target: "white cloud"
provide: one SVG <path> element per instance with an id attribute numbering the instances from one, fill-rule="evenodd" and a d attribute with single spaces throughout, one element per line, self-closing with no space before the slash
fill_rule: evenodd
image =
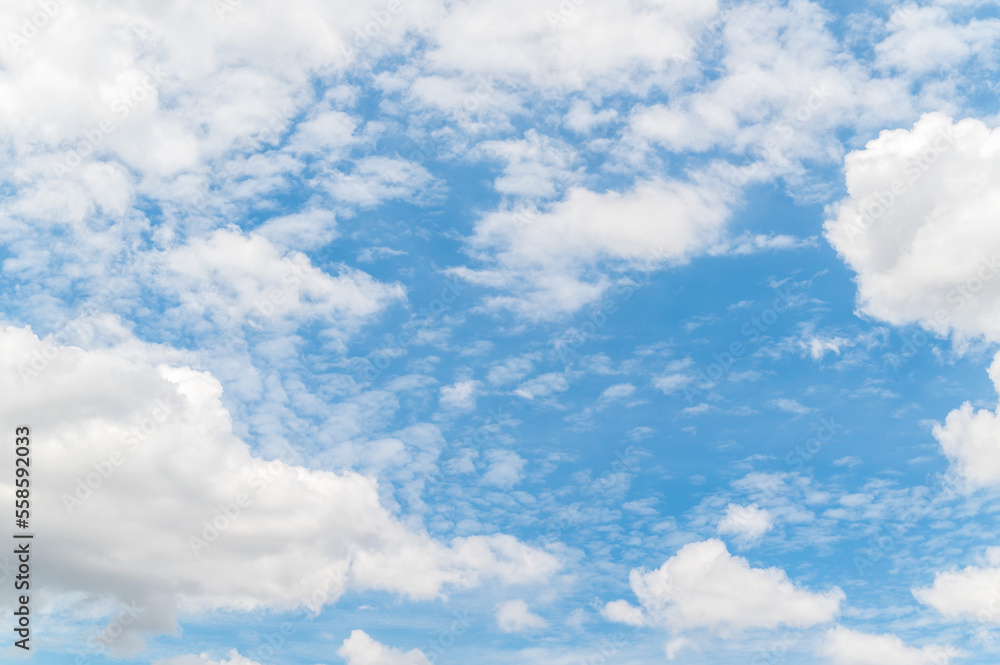
<path id="1" fill-rule="evenodd" d="M 530 359 L 522 356 L 508 359 L 491 367 L 488 373 L 487 378 L 488 382 L 494 386 L 506 385 L 523 379 L 530 374 L 533 368 L 533 364 Z"/>
<path id="2" fill-rule="evenodd" d="M 213 660 L 205 654 L 195 655 L 185 655 L 154 661 L 152 665 L 262 665 L 256 661 L 241 655 L 234 649 L 227 654 L 228 658 L 221 660 Z"/>
<path id="3" fill-rule="evenodd" d="M 621 383 L 610 386 L 602 391 L 598 399 L 598 408 L 603 408 L 613 403 L 627 401 L 634 395 L 636 388 L 634 385 L 627 383 Z"/>
<path id="4" fill-rule="evenodd" d="M 759 508 L 756 503 L 745 506 L 735 504 L 728 504 L 725 515 L 718 525 L 718 533 L 728 535 L 734 535 L 741 544 L 751 544 L 757 542 L 773 525 L 773 520 L 768 510 Z"/>
<path id="5" fill-rule="evenodd" d="M 815 409 L 802 405 L 796 400 L 788 398 L 778 398 L 770 400 L 769 404 L 778 409 L 790 413 L 801 415 L 813 412 Z"/>
<path id="6" fill-rule="evenodd" d="M 362 630 L 353 630 L 349 638 L 347 638 L 336 653 L 345 660 L 347 665 L 430 665 L 431 661 L 426 657 L 420 649 L 413 649 L 407 652 L 381 644 L 373 639 Z"/>
<path id="7" fill-rule="evenodd" d="M 857 276 L 859 306 L 865 313 L 899 326 L 916 323 L 942 336 L 951 333 L 960 341 L 978 336 L 997 343 L 1000 337 L 1000 229 L 991 219 L 1000 202 L 1000 130 L 991 130 L 980 120 L 967 119 L 956 123 L 942 113 L 925 114 L 911 129 L 886 130 L 862 150 L 850 153 L 845 160 L 848 197 L 832 208 L 832 215 L 825 225 L 827 238 Z"/>
<path id="8" fill-rule="evenodd" d="M 349 174 L 335 169 L 329 173 L 328 191 L 337 202 L 359 205 L 363 207 L 373 207 L 387 200 L 400 199 L 422 204 L 429 202 L 441 194 L 442 186 L 424 167 L 416 163 L 396 158 L 377 156 L 371 156 L 360 159 Z"/>
<path id="9" fill-rule="evenodd" d="M 271 243 L 293 249 L 312 249 L 324 246 L 336 237 L 336 220 L 333 212 L 320 209 L 311 209 L 293 214 L 272 218 L 254 230 L 254 233 L 268 239 Z"/>
<path id="10" fill-rule="evenodd" d="M 822 647 L 823 654 L 835 665 L 945 665 L 959 653 L 954 647 L 933 644 L 918 648 L 908 646 L 899 637 L 889 634 L 876 634 L 860 632 L 839 626 L 827 632 Z"/>
<path id="11" fill-rule="evenodd" d="M 922 603 L 933 608 L 946 617 L 953 619 L 975 620 L 981 622 L 1000 624 L 1000 606 L 997 601 L 1000 596 L 1000 547 L 988 548 L 983 565 L 974 565 L 958 570 L 937 573 L 932 586 L 912 589 L 913 595 Z"/>
<path id="12" fill-rule="evenodd" d="M 646 625 L 646 619 L 641 608 L 633 606 L 626 600 L 609 601 L 601 610 L 601 614 L 610 621 L 638 627 Z"/>
<path id="13" fill-rule="evenodd" d="M 524 138 L 499 141 L 486 141 L 478 145 L 477 149 L 486 155 L 505 162 L 504 171 L 494 182 L 494 188 L 502 194 L 531 198 L 552 198 L 567 185 L 580 179 L 574 166 L 576 159 L 575 151 L 565 144 L 541 135 L 535 129 L 526 131 Z"/>
<path id="14" fill-rule="evenodd" d="M 525 399 L 532 400 L 538 397 L 547 397 L 559 392 L 564 392 L 569 389 L 569 384 L 565 376 L 561 373 L 552 372 L 540 375 L 520 385 L 514 392 L 512 393 Z"/>
<path id="15" fill-rule="evenodd" d="M 983 409 L 976 411 L 969 402 L 965 402 L 957 409 L 951 411 L 947 416 L 944 423 L 935 423 L 932 433 L 951 462 L 950 471 L 965 489 L 970 490 L 1000 484 L 1000 406 L 994 411 Z M 1000 354 L 996 355 L 989 369 L 989 374 L 996 390 L 1000 395 Z"/>
<path id="16" fill-rule="evenodd" d="M 194 359 L 180 352 L 142 343 L 109 322 L 96 330 L 103 347 L 92 350 L 43 342 L 26 329 L 8 327 L 0 333 L 0 391 L 7 395 L 0 413 L 6 420 L 35 423 L 34 461 L 46 470 L 47 482 L 33 493 L 40 528 L 51 545 L 36 560 L 42 594 L 78 593 L 136 603 L 146 611 L 126 631 L 171 631 L 177 610 L 284 608 L 335 602 L 345 589 L 381 589 L 416 599 L 434 598 L 449 588 L 467 588 L 492 580 L 514 584 L 542 579 L 559 568 L 556 559 L 505 535 L 477 536 L 440 542 L 407 527 L 381 504 L 376 480 L 354 473 L 321 471 L 255 457 L 234 433 L 230 414 L 223 406 L 221 385 L 212 375 L 187 367 Z M 0 495 L 13 500 L 12 480 L 0 481 Z"/>
<path id="17" fill-rule="evenodd" d="M 475 408 L 476 402 L 476 394 L 479 386 L 479 382 L 472 380 L 461 381 L 449 386 L 443 386 L 440 390 L 440 395 L 439 400 L 441 405 L 446 408 L 458 410 L 470 410 Z"/>
<path id="18" fill-rule="evenodd" d="M 530 629 L 540 629 L 548 626 L 548 622 L 538 615 L 531 612 L 526 602 L 520 599 L 516 599 L 499 604 L 496 609 L 495 617 L 500 630 L 506 633 L 519 632 Z"/>
<path id="19" fill-rule="evenodd" d="M 874 78 L 862 64 L 847 56 L 827 26 L 831 16 L 817 3 L 745 3 L 728 11 L 720 36 L 720 74 L 703 80 L 691 94 L 677 95 L 668 104 L 635 105 L 624 143 L 630 150 L 649 151 L 656 144 L 674 152 L 707 151 L 718 147 L 737 155 L 750 155 L 746 170 L 727 169 L 735 183 L 767 179 L 777 175 L 801 181 L 804 177 L 803 160 L 836 161 L 844 150 L 835 130 L 881 127 L 885 121 L 910 117 L 910 97 L 901 82 Z M 747 156 L 735 163 L 747 163 Z"/>
<path id="20" fill-rule="evenodd" d="M 453 4 L 444 19 L 433 26 L 430 37 L 432 46 L 425 57 L 430 67 L 446 72 L 457 71 L 470 78 L 481 76 L 504 81 L 512 86 L 528 85 L 560 92 L 576 89 L 599 90 L 617 90 L 639 85 L 644 78 L 654 77 L 689 57 L 696 32 L 717 13 L 717 2 L 690 0 L 665 3 L 652 0 L 631 0 L 613 6 L 589 2 L 556 4 L 548 8 L 537 5 L 533 0 L 464 0 Z M 428 95 L 426 103 L 445 103 Z M 459 107 L 461 98 L 452 103 Z"/>
<path id="21" fill-rule="evenodd" d="M 618 113 L 613 107 L 594 112 L 592 103 L 584 100 L 576 100 L 564 118 L 566 126 L 578 133 L 585 134 L 590 132 L 594 126 L 604 124 L 617 118 Z"/>
<path id="22" fill-rule="evenodd" d="M 229 327 L 247 321 L 260 325 L 287 317 L 298 319 L 324 318 L 347 330 L 353 329 L 394 301 L 403 298 L 405 291 L 400 284 L 382 284 L 363 271 L 342 267 L 338 276 L 330 276 L 311 264 L 306 256 L 298 252 L 284 253 L 263 237 L 255 234 L 245 235 L 234 229 L 219 229 L 206 238 L 197 238 L 162 255 L 158 272 L 162 289 L 180 299 L 182 309 Z"/>
<path id="23" fill-rule="evenodd" d="M 580 187 L 570 188 L 564 198 L 545 211 L 534 210 L 498 211 L 488 214 L 477 223 L 474 236 L 469 240 L 471 250 L 488 265 L 483 269 L 456 268 L 452 270 L 468 281 L 514 293 L 488 299 L 490 309 L 509 309 L 532 319 L 551 319 L 571 313 L 598 299 L 611 285 L 607 275 L 589 279 L 584 274 L 606 261 L 622 269 L 681 265 L 718 241 L 730 211 L 726 190 L 713 182 L 679 182 L 654 179 L 639 182 L 628 191 L 599 193 Z"/>
<path id="24" fill-rule="evenodd" d="M 483 477 L 483 482 L 489 485 L 509 489 L 513 487 L 520 482 L 522 474 L 526 461 L 512 450 L 489 450 L 485 455 L 489 462 L 489 466 Z"/>
<path id="25" fill-rule="evenodd" d="M 987 54 L 1000 36 L 1000 22 L 996 19 L 973 19 L 964 25 L 957 25 L 953 23 L 946 8 L 939 6 L 920 7 L 912 4 L 894 9 L 888 24 L 892 34 L 876 45 L 877 63 L 884 68 L 894 68 L 908 74 L 918 75 L 939 69 L 949 69 L 962 63 L 973 56 Z"/>
<path id="26" fill-rule="evenodd" d="M 685 358 L 672 361 L 667 365 L 665 373 L 653 378 L 653 385 L 666 394 L 671 394 L 683 389 L 695 381 L 695 377 L 693 373 L 689 371 L 695 362 L 689 358 Z"/>
<path id="27" fill-rule="evenodd" d="M 687 545 L 656 570 L 633 569 L 630 574 L 630 585 L 640 604 L 639 608 L 646 624 L 673 627 L 709 628 L 725 634 L 750 628 L 773 628 L 783 625 L 806 627 L 831 621 L 837 614 L 844 594 L 837 586 L 823 593 L 814 593 L 792 583 L 784 571 L 777 568 L 752 568 L 744 558 L 732 556 L 720 540 L 712 539 Z M 605 616 L 624 622 L 635 622 L 638 616 L 624 600 L 605 606 Z"/>

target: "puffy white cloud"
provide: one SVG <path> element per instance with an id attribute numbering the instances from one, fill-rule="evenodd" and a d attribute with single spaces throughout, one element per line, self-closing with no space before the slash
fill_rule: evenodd
<path id="1" fill-rule="evenodd" d="M 485 454 L 489 462 L 489 467 L 483 477 L 483 482 L 489 485 L 509 489 L 513 487 L 520 482 L 522 474 L 526 461 L 515 452 L 510 450 L 490 450 Z"/>
<path id="2" fill-rule="evenodd" d="M 33 494 L 37 528 L 50 543 L 35 558 L 42 596 L 77 593 L 137 604 L 143 611 L 127 632 L 173 630 L 177 610 L 315 607 L 335 601 L 347 589 L 381 589 L 416 599 L 432 599 L 450 588 L 467 588 L 492 580 L 514 584 L 544 579 L 559 567 L 555 558 L 505 535 L 476 536 L 440 542 L 406 525 L 381 504 L 376 480 L 352 472 L 334 473 L 256 457 L 234 433 L 230 414 L 221 403 L 222 387 L 212 375 L 189 368 L 194 359 L 181 352 L 139 342 L 122 329 L 107 325 L 96 330 L 91 350 L 37 339 L 28 329 L 8 327 L 0 333 L 0 389 L 7 397 L 0 411 L 4 419 L 34 425 L 33 462 L 45 470 L 46 480 Z M 0 482 L 0 495 L 12 502 L 14 489 L 10 479 Z"/>
<path id="3" fill-rule="evenodd" d="M 382 284 L 360 270 L 342 267 L 339 276 L 330 276 L 311 264 L 306 256 L 298 252 L 284 253 L 262 236 L 253 233 L 246 235 L 233 229 L 219 229 L 206 238 L 197 238 L 164 253 L 159 262 L 162 288 L 180 298 L 182 308 L 199 317 L 205 317 L 227 325 L 238 324 L 249 319 L 256 323 L 288 317 L 295 319 L 326 318 L 347 329 L 352 329 L 393 302 L 404 297 L 404 288 L 398 284 Z"/>
<path id="4" fill-rule="evenodd" d="M 577 89 L 598 90 L 617 90 L 641 84 L 643 79 L 657 75 L 691 56 L 694 39 L 704 24 L 717 14 L 717 2 L 690 0 L 666 2 L 659 0 L 630 0 L 613 6 L 580 0 L 544 7 L 529 0 L 465 0 L 452 4 L 443 20 L 432 26 L 430 33 L 431 47 L 425 58 L 431 67 L 444 72 L 458 71 L 467 77 L 483 76 L 504 81 L 513 86 L 526 85 L 560 92 Z M 443 103 L 441 99 L 428 96 L 426 102 Z"/>
<path id="5" fill-rule="evenodd" d="M 635 626 L 641 626 L 646 625 L 646 619 L 641 608 L 634 606 L 626 600 L 609 601 L 601 610 L 601 614 L 610 621 Z"/>
<path id="6" fill-rule="evenodd" d="M 933 644 L 918 648 L 906 645 L 899 637 L 889 634 L 876 634 L 860 632 L 839 626 L 827 632 L 822 647 L 822 653 L 835 665 L 946 665 L 954 657 L 959 654 L 958 650 L 950 646 Z"/>
<path id="7" fill-rule="evenodd" d="M 478 145 L 477 150 L 490 157 L 505 162 L 503 174 L 494 180 L 494 189 L 502 194 L 533 198 L 551 198 L 564 189 L 567 184 L 572 184 L 579 180 L 577 157 L 570 147 L 555 140 L 541 135 L 535 129 L 526 131 L 524 138 L 499 141 L 486 141 Z"/>
<path id="8" fill-rule="evenodd" d="M 640 612 L 645 624 L 672 627 L 709 628 L 724 634 L 751 628 L 772 628 L 782 625 L 806 627 L 831 621 L 837 614 L 845 593 L 837 587 L 821 593 L 815 593 L 802 588 L 790 581 L 785 572 L 777 568 L 752 568 L 744 558 L 731 555 L 722 541 L 711 539 L 686 545 L 657 570 L 633 569 L 630 574 L 630 585 L 640 604 L 637 608 L 623 601 L 616 601 L 605 606 L 604 616 L 625 623 L 636 623 Z"/>
<path id="9" fill-rule="evenodd" d="M 430 665 L 431 661 L 426 657 L 420 649 L 414 649 L 405 652 L 399 649 L 389 647 L 378 642 L 362 630 L 354 630 L 338 650 L 338 655 L 346 661 L 347 665 Z"/>
<path id="10" fill-rule="evenodd" d="M 802 160 L 835 161 L 844 151 L 835 131 L 839 126 L 852 130 L 881 127 L 884 120 L 910 118 L 910 96 L 900 81 L 873 78 L 865 66 L 846 54 L 827 26 L 831 17 L 818 3 L 797 2 L 778 5 L 771 3 L 744 3 L 727 12 L 718 42 L 721 48 L 720 75 L 694 82 L 695 90 L 660 104 L 636 105 L 629 119 L 629 130 L 624 142 L 630 149 L 644 151 L 657 144 L 675 152 L 721 149 L 740 155 L 750 152 L 756 161 L 740 172 L 731 172 L 735 183 L 775 176 L 802 177 Z"/>
<path id="11" fill-rule="evenodd" d="M 1000 36 L 1000 19 L 971 19 L 966 25 L 958 25 L 953 22 L 946 7 L 938 6 L 919 7 L 911 4 L 894 9 L 888 23 L 890 35 L 876 45 L 877 61 L 882 68 L 893 68 L 909 74 L 918 75 L 937 69 L 949 69 L 964 62 L 974 55 L 986 55 Z"/>
<path id="12" fill-rule="evenodd" d="M 653 179 L 641 181 L 628 191 L 599 193 L 580 187 L 572 187 L 563 199 L 544 211 L 522 209 L 489 213 L 477 223 L 475 234 L 469 241 L 471 250 L 491 266 L 478 271 L 463 267 L 454 271 L 471 282 L 515 292 L 516 296 L 502 295 L 488 299 L 488 306 L 495 309 L 509 309 L 533 319 L 548 319 L 571 313 L 598 299 L 611 284 L 606 274 L 587 278 L 603 262 L 622 269 L 681 265 L 719 240 L 730 211 L 727 190 L 712 182 L 681 182 Z"/>
<path id="13" fill-rule="evenodd" d="M 440 195 L 442 186 L 423 166 L 407 160 L 378 156 L 361 158 L 352 171 L 346 173 L 336 170 L 330 172 L 327 187 L 335 201 L 356 204 L 363 207 L 372 207 L 390 199 L 410 200 L 415 203 L 427 203 Z"/>
<path id="14" fill-rule="evenodd" d="M 971 620 L 982 622 L 1000 624 L 1000 547 L 988 548 L 981 565 L 973 565 L 962 569 L 937 573 L 932 586 L 912 589 L 913 594 L 920 602 L 933 608 L 948 618 Z"/>
<path id="15" fill-rule="evenodd" d="M 520 599 L 516 599 L 500 603 L 496 609 L 495 616 L 497 624 L 501 631 L 508 633 L 519 632 L 530 629 L 538 629 L 547 627 L 549 623 L 540 616 L 531 612 L 526 602 Z"/>
<path id="16" fill-rule="evenodd" d="M 512 393 L 525 399 L 532 400 L 538 397 L 547 397 L 559 392 L 564 392 L 569 389 L 569 384 L 563 373 L 551 372 L 532 378 L 521 385 Z"/>
<path id="17" fill-rule="evenodd" d="M 509 384 L 523 379 L 530 374 L 534 366 L 532 360 L 529 358 L 521 356 L 508 359 L 491 367 L 486 378 L 492 386 L 500 386 Z"/>
<path id="18" fill-rule="evenodd" d="M 957 409 L 951 411 L 947 416 L 944 423 L 936 423 L 932 431 L 951 463 L 950 471 L 962 486 L 970 490 L 1000 484 L 1000 406 L 992 411 L 985 409 L 975 410 L 970 402 L 965 402 Z M 999 395 L 1000 393 L 1000 354 L 996 355 L 989 369 L 989 374 Z"/>
<path id="19" fill-rule="evenodd" d="M 480 382 L 473 380 L 467 380 L 461 381 L 449 386 L 443 386 L 440 391 L 439 403 L 444 407 L 459 410 L 470 410 L 476 407 L 476 393 Z"/>
<path id="20" fill-rule="evenodd" d="M 760 508 L 755 504 L 744 506 L 728 504 L 725 515 L 718 525 L 718 533 L 728 535 L 734 535 L 741 544 L 751 544 L 760 540 L 763 535 L 773 527 L 773 520 L 768 510 Z"/>
<path id="21" fill-rule="evenodd" d="M 849 196 L 834 207 L 825 227 L 827 238 L 857 276 L 859 306 L 864 312 L 896 325 L 917 323 L 939 335 L 953 334 L 959 340 L 977 337 L 1000 342 L 1000 240 L 1000 229 L 991 219 L 1000 202 L 1000 130 L 991 130 L 980 120 L 968 119 L 955 123 L 945 114 L 935 113 L 924 115 L 911 129 L 886 130 L 862 149 L 846 157 L 846 182 Z"/>

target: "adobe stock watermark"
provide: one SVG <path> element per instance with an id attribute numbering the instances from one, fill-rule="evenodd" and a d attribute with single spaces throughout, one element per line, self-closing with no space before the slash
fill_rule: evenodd
<path id="1" fill-rule="evenodd" d="M 122 611 L 98 634 L 91 638 L 91 642 L 100 649 L 110 649 L 112 646 L 124 633 L 125 628 L 131 625 L 146 611 L 145 608 L 137 608 L 134 600 L 130 604 L 122 603 Z"/>
<path id="2" fill-rule="evenodd" d="M 815 436 L 809 439 L 803 444 L 798 445 L 787 453 L 784 459 L 786 463 L 792 466 L 798 471 L 802 470 L 806 464 L 810 460 L 824 447 L 833 441 L 843 427 L 832 418 L 823 417 L 816 423 Z"/>
<path id="3" fill-rule="evenodd" d="M 459 613 L 454 613 L 452 621 L 444 629 L 436 631 L 433 638 L 419 648 L 431 663 L 438 663 L 440 658 L 457 643 L 458 639 L 462 637 L 475 622 L 474 618 L 466 610 Z"/>
<path id="4" fill-rule="evenodd" d="M 31 40 L 35 38 L 59 13 L 63 6 L 69 4 L 66 0 L 34 0 L 39 7 L 39 11 L 32 13 L 30 17 L 25 17 L 22 21 L 18 33 L 8 32 L 8 40 L 15 54 Z"/>

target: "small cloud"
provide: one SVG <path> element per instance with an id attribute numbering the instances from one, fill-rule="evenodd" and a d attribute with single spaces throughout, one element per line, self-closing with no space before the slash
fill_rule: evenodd
<path id="1" fill-rule="evenodd" d="M 755 503 L 748 506 L 742 506 L 735 504 L 728 504 L 725 515 L 718 525 L 718 533 L 726 535 L 733 535 L 741 545 L 750 545 L 758 542 L 765 533 L 773 527 L 773 521 L 769 512 L 765 509 L 761 509 Z"/>
<path id="2" fill-rule="evenodd" d="M 548 622 L 538 615 L 531 612 L 524 600 L 516 599 L 499 604 L 496 609 L 495 617 L 500 630 L 506 633 L 519 632 L 530 629 L 540 629 L 548 626 Z"/>
<path id="3" fill-rule="evenodd" d="M 703 415 L 711 411 L 713 407 L 706 403 L 700 403 L 700 404 L 683 409 L 682 413 L 687 416 L 698 416 Z"/>
<path id="4" fill-rule="evenodd" d="M 478 386 L 478 382 L 474 380 L 466 380 L 454 384 L 450 386 L 445 386 L 440 389 L 440 395 L 439 399 L 441 406 L 446 408 L 463 411 L 474 409 L 476 404 L 476 394 Z"/>
<path id="5" fill-rule="evenodd" d="M 371 263 L 378 259 L 394 256 L 406 256 L 407 252 L 386 247 L 380 246 L 376 246 L 363 249 L 357 256 L 358 263 Z"/>
<path id="6" fill-rule="evenodd" d="M 628 502 L 622 504 L 622 509 L 644 516 L 654 516 L 658 514 L 658 511 L 652 506 L 658 503 L 658 499 L 654 497 L 649 497 L 644 499 Z"/>
<path id="7" fill-rule="evenodd" d="M 601 610 L 601 615 L 606 619 L 615 623 L 620 623 L 633 626 L 642 626 L 647 623 L 640 608 L 632 605 L 627 601 L 621 600 L 608 602 Z"/>
<path id="8" fill-rule="evenodd" d="M 483 483 L 505 489 L 510 489 L 520 482 L 523 469 L 527 462 L 515 452 L 508 450 L 491 450 L 486 455 L 490 462 L 490 466 L 483 477 Z"/>
<path id="9" fill-rule="evenodd" d="M 646 426 L 641 426 L 630 429 L 627 435 L 632 441 L 637 441 L 645 439 L 651 436 L 655 431 L 654 429 Z"/>
<path id="10" fill-rule="evenodd" d="M 642 401 L 629 399 L 635 393 L 636 389 L 634 385 L 626 383 L 621 383 L 609 387 L 604 390 L 599 397 L 596 407 L 597 410 L 602 410 L 615 403 L 624 402 L 626 406 L 631 407 L 642 403 Z"/>
<path id="11" fill-rule="evenodd" d="M 803 405 L 793 399 L 783 398 L 778 398 L 770 400 L 769 405 L 782 411 L 801 415 L 813 412 L 815 409 Z"/>
<path id="12" fill-rule="evenodd" d="M 836 337 L 814 337 L 798 340 L 798 344 L 801 350 L 808 352 L 811 358 L 816 361 L 822 360 L 825 355 L 831 352 L 839 356 L 842 348 L 852 345 L 850 340 L 838 336 Z"/>
<path id="13" fill-rule="evenodd" d="M 835 466 L 846 466 L 851 469 L 864 463 L 859 457 L 853 456 L 846 456 L 838 459 L 833 462 Z"/>
<path id="14" fill-rule="evenodd" d="M 539 376 L 524 383 L 520 387 L 512 393 L 525 399 L 532 400 L 537 397 L 545 397 L 558 392 L 563 392 L 567 390 L 569 386 L 565 377 L 560 373 L 548 373 Z"/>
<path id="15" fill-rule="evenodd" d="M 654 377 L 653 382 L 654 387 L 666 394 L 671 394 L 680 390 L 691 384 L 694 380 L 693 375 L 682 373 L 672 373 L 659 376 L 660 377 Z"/>

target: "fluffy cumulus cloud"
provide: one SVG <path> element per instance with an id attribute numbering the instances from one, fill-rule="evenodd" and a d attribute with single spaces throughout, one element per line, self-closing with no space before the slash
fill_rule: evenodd
<path id="1" fill-rule="evenodd" d="M 495 616 L 498 627 L 505 633 L 521 632 L 526 630 L 544 628 L 548 626 L 548 622 L 540 616 L 530 611 L 529 607 L 526 602 L 520 599 L 516 599 L 499 604 L 496 609 Z"/>
<path id="2" fill-rule="evenodd" d="M 306 256 L 298 252 L 284 253 L 264 237 L 254 234 L 245 235 L 237 230 L 222 229 L 205 238 L 194 239 L 166 253 L 159 262 L 162 266 L 158 270 L 165 292 L 172 292 L 189 315 L 217 320 L 227 326 L 244 322 L 259 326 L 286 318 L 301 320 L 325 318 L 347 329 L 354 329 L 362 322 L 394 301 L 405 297 L 405 291 L 400 284 L 387 285 L 358 270 L 343 267 L 340 274 L 332 277 L 313 265 Z"/>
<path id="3" fill-rule="evenodd" d="M 894 68 L 914 77 L 938 69 L 949 69 L 966 62 L 973 57 L 988 56 L 990 49 L 1000 37 L 1000 22 L 996 19 L 973 19 L 963 25 L 954 23 L 947 7 L 937 6 L 918 7 L 912 3 L 893 10 L 888 23 L 890 35 L 877 45 L 878 64 L 886 68 Z"/>
<path id="4" fill-rule="evenodd" d="M 461 268 L 454 271 L 471 282 L 517 292 L 517 295 L 498 295 L 488 301 L 490 308 L 513 310 L 529 318 L 542 319 L 563 316 L 597 300 L 612 285 L 607 275 L 594 269 L 605 262 L 624 270 L 683 264 L 719 240 L 730 210 L 726 190 L 710 182 L 683 182 L 654 179 L 643 181 L 626 191 L 595 192 L 581 187 L 571 188 L 563 199 L 546 210 L 531 209 L 492 212 L 477 223 L 475 234 L 469 243 L 473 253 L 494 266 L 480 270 Z"/>
<path id="5" fill-rule="evenodd" d="M 663 103 L 639 104 L 631 111 L 626 142 L 642 152 L 659 145 L 675 152 L 704 151 L 719 148 L 744 157 L 734 163 L 745 163 L 748 154 L 753 160 L 738 172 L 731 172 L 732 183 L 743 183 L 780 174 L 794 179 L 803 175 L 802 160 L 837 161 L 844 151 L 834 132 L 839 127 L 851 132 L 881 124 L 887 120 L 906 117 L 909 97 L 898 81 L 873 77 L 864 65 L 845 55 L 827 26 L 832 17 L 816 3 L 798 2 L 790 3 L 742 3 L 729 12 L 719 34 L 722 50 L 719 75 L 694 82 L 696 90 Z"/>
<path id="6" fill-rule="evenodd" d="M 387 646 L 375 640 L 362 630 L 354 630 L 338 650 L 337 654 L 349 665 L 430 665 L 431 662 L 419 648 L 406 651 Z"/>
<path id="7" fill-rule="evenodd" d="M 87 349 L 40 340 L 28 329 L 7 327 L 0 334 L 0 388 L 7 397 L 1 412 L 8 421 L 36 423 L 34 460 L 46 472 L 46 483 L 34 491 L 37 525 L 51 544 L 37 555 L 36 564 L 43 594 L 79 592 L 136 604 L 144 610 L 129 630 L 153 632 L 172 630 L 177 610 L 317 607 L 334 601 L 347 589 L 382 589 L 414 599 L 433 599 L 449 588 L 466 588 L 491 580 L 515 584 L 543 578 L 558 569 L 557 560 L 506 535 L 474 536 L 441 542 L 405 525 L 382 505 L 375 479 L 350 472 L 333 473 L 255 457 L 234 433 L 230 413 L 221 405 L 222 387 L 211 374 L 189 367 L 190 356 L 139 342 L 122 329 L 106 322 L 92 337 L 99 348 Z M 13 502 L 13 484 L 9 479 L 2 484 L 2 494 Z"/>
<path id="8" fill-rule="evenodd" d="M 690 58 L 699 31 L 718 13 L 717 2 L 645 0 L 631 0 L 612 6 L 578 0 L 544 6 L 528 0 L 484 0 L 453 3 L 445 19 L 434 25 L 429 37 L 432 45 L 425 57 L 434 70 L 463 72 L 465 78 L 486 77 L 514 86 L 527 85 L 556 92 L 579 90 L 617 90 L 646 83 L 650 78 L 662 77 L 671 67 Z M 465 100 L 460 94 L 440 94 L 455 88 L 439 75 L 429 75 L 424 81 L 418 80 L 414 87 L 417 94 L 441 104 L 462 105 Z"/>
<path id="9" fill-rule="evenodd" d="M 943 423 L 935 423 L 932 433 L 941 446 L 942 450 L 951 462 L 951 472 L 960 485 L 969 490 L 1000 484 L 1000 406 L 994 410 L 982 409 L 976 410 L 970 402 L 965 402 L 958 408 L 950 412 Z M 989 368 L 989 374 L 996 390 L 1000 395 L 1000 354 L 998 354 Z"/>
<path id="10" fill-rule="evenodd" d="M 951 646 L 933 644 L 918 648 L 906 645 L 899 637 L 889 634 L 874 634 L 856 631 L 839 626 L 827 632 L 822 647 L 822 653 L 835 665 L 946 665 L 960 652 Z"/>
<path id="11" fill-rule="evenodd" d="M 920 602 L 933 608 L 946 617 L 953 619 L 961 619 L 986 623 L 1000 624 L 1000 548 L 994 547 L 988 549 L 980 565 L 972 565 L 959 570 L 946 571 L 936 574 L 932 586 L 915 588 L 912 593 Z"/>
<path id="12" fill-rule="evenodd" d="M 869 314 L 896 325 L 916 323 L 940 335 L 952 334 L 959 339 L 979 337 L 995 343 L 1000 340 L 1000 228 L 992 220 L 1000 201 L 1000 134 L 979 120 L 967 119 L 956 122 L 942 112 L 925 115 L 909 129 L 886 130 L 860 150 L 847 155 L 845 168 L 848 197 L 835 206 L 825 227 L 828 240 L 857 275 L 859 307 Z"/>
<path id="13" fill-rule="evenodd" d="M 824 592 L 812 592 L 793 583 L 784 571 L 777 568 L 753 568 L 746 559 L 731 555 L 722 541 L 712 539 L 685 546 L 656 570 L 634 569 L 629 578 L 631 588 L 639 602 L 638 608 L 625 601 L 615 601 L 606 605 L 602 614 L 611 620 L 634 625 L 661 625 L 673 628 L 705 628 L 726 634 L 752 628 L 773 628 L 784 625 L 807 627 L 831 621 L 838 613 L 845 593 L 836 587 Z"/>
<path id="14" fill-rule="evenodd" d="M 773 518 L 767 509 L 762 509 L 756 503 L 745 506 L 734 504 L 728 504 L 725 515 L 718 525 L 718 532 L 721 534 L 734 536 L 739 544 L 748 545 L 758 542 L 773 525 Z"/>

